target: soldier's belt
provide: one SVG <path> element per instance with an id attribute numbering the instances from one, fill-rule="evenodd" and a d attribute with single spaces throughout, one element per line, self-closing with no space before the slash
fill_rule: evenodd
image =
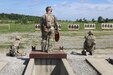
<path id="1" fill-rule="evenodd" d="M 50 29 L 52 27 L 54 27 L 53 24 L 52 26 L 48 26 L 45 28 Z"/>

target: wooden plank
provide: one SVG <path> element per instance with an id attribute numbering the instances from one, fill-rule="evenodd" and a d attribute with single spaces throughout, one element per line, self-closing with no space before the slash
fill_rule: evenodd
<path id="1" fill-rule="evenodd" d="M 91 58 L 87 58 L 86 61 L 96 70 L 102 75 L 113 75 L 113 65 L 109 64 L 105 59 L 97 59 Z"/>

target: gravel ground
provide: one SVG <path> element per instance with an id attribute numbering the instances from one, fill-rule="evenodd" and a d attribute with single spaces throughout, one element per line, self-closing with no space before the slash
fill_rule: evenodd
<path id="1" fill-rule="evenodd" d="M 64 48 L 65 48 L 68 55 L 68 61 L 71 66 L 72 67 L 75 74 L 78 75 L 98 75 L 96 71 L 90 66 L 86 63 L 85 59 L 90 57 L 95 58 L 105 58 L 105 59 L 110 57 L 113 58 L 113 49 L 112 51 L 113 45 L 113 35 L 103 35 L 97 36 L 96 40 L 97 42 L 97 47 L 96 45 L 97 50 L 95 51 L 95 55 L 93 56 L 84 56 L 80 55 L 80 53 L 83 47 L 84 37 L 83 35 L 79 36 L 62 36 L 61 35 L 60 40 L 57 44 L 56 47 L 60 46 L 64 46 Z M 16 57 L 8 57 L 4 55 L 8 52 L 8 48 L 6 47 L 2 47 L 2 45 L 10 45 L 13 40 L 14 42 L 14 37 L 18 35 L 22 37 L 21 41 L 24 48 L 23 49 L 27 52 L 29 52 L 31 48 L 32 45 L 36 45 L 39 50 L 40 48 L 40 33 L 11 33 L 3 34 L 5 33 L 0 33 L 1 37 L 0 35 L 0 61 L 7 61 L 8 63 L 5 67 L 0 73 L 0 75 L 22 75 L 24 69 L 26 65 L 26 60 L 28 57 L 29 56 L 23 57 L 20 59 Z M 73 50 L 75 53 L 76 54 L 70 54 Z M 110 33 L 112 33 L 111 31 Z"/>
<path id="2" fill-rule="evenodd" d="M 18 35 L 19 36 L 21 37 L 21 42 L 23 47 L 29 49 L 30 49 L 32 45 L 36 45 L 38 49 L 39 47 L 40 49 L 41 36 L 39 31 L 39 33 L 35 32 L 37 33 L 9 33 L 3 34 L 5 33 L 0 33 L 1 37 L 0 35 L 0 46 L 3 45 L 9 45 L 14 41 L 14 37 Z M 82 34 L 81 36 L 79 35 L 75 36 L 77 35 L 73 36 L 68 36 L 69 34 L 68 32 L 66 36 L 65 35 L 61 36 L 60 35 L 60 40 L 57 44 L 57 46 L 61 45 L 59 46 L 64 46 L 65 49 L 79 49 L 83 48 L 84 37 Z M 109 35 L 102 35 L 100 34 L 103 33 L 101 34 L 105 33 L 105 34 L 108 32 L 103 32 L 100 33 L 99 31 L 100 35 L 101 36 L 96 36 L 96 41 L 97 43 L 96 48 L 100 49 L 104 49 L 113 48 L 113 38 L 112 40 L 113 36 L 113 35 L 111 35 L 113 33 L 113 32 L 109 32 L 111 34 Z"/>
<path id="3" fill-rule="evenodd" d="M 109 51 L 108 52 L 104 51 L 101 49 L 97 50 L 96 50 L 94 55 L 93 56 L 87 55 L 89 56 L 84 56 L 80 54 L 81 52 L 81 50 L 77 50 L 67 51 L 66 52 L 68 55 L 68 61 L 73 70 L 75 74 L 76 75 L 100 75 L 84 60 L 87 58 L 91 58 L 104 59 L 113 58 L 113 50 L 111 49 L 105 49 Z"/>
<path id="4" fill-rule="evenodd" d="M 93 56 L 87 55 L 89 56 L 84 56 L 80 54 L 81 50 L 76 50 L 68 51 L 64 51 L 67 53 L 68 57 L 68 61 L 73 70 L 75 74 L 76 75 L 98 75 L 98 73 L 84 60 L 87 58 L 96 58 L 100 59 L 100 58 L 104 59 L 102 58 L 106 59 L 109 58 L 113 58 L 113 50 L 111 49 L 105 49 L 109 51 L 108 52 L 104 51 L 101 49 L 97 50 L 96 50 L 94 55 Z M 8 57 L 4 55 L 6 54 L 0 54 L 0 61 L 4 61 L 8 62 L 8 63 L 5 67 L 0 73 L 0 75 L 22 75 L 23 72 L 25 68 L 27 60 L 26 62 L 27 58 L 28 60 L 28 55 L 23 57 L 17 57 L 19 58 L 15 57 Z M 73 55 L 72 53 L 73 51 Z"/>
<path id="5" fill-rule="evenodd" d="M 96 71 L 88 64 L 87 63 L 84 59 L 72 59 L 68 60 L 70 64 L 74 71 L 75 75 L 98 75 Z"/>
<path id="6" fill-rule="evenodd" d="M 0 73 L 0 75 L 22 75 L 27 63 L 28 59 L 27 55 L 26 57 L 19 58 L 15 57 L 8 57 L 4 55 L 6 54 L 0 54 L 0 62 L 3 61 L 8 62 L 8 64 L 4 67 Z"/>

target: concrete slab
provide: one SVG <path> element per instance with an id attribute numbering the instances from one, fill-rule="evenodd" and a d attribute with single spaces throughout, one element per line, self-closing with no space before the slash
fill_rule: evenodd
<path id="1" fill-rule="evenodd" d="M 65 71 L 63 71 L 65 69 L 62 69 L 61 68 L 62 71 L 61 73 L 61 75 L 65 75 L 68 74 L 69 75 L 75 75 L 72 69 L 67 60 L 68 59 L 63 59 L 61 60 L 63 64 L 60 66 L 62 67 L 63 65 L 67 72 L 67 74 Z M 65 73 L 66 73 L 66 74 L 63 74 Z"/>
<path id="2" fill-rule="evenodd" d="M 6 66 L 8 62 L 2 61 L 0 61 L 0 71 Z"/>
<path id="3" fill-rule="evenodd" d="M 75 75 L 67 60 L 68 59 L 41 59 L 37 58 L 39 59 L 30 59 L 26 69 L 24 75 Z"/>
<path id="4" fill-rule="evenodd" d="M 29 56 L 31 58 L 45 58 L 43 59 L 47 58 L 51 59 L 49 58 L 54 59 L 56 59 L 67 58 L 67 54 L 62 51 L 63 52 L 59 51 L 55 51 L 47 53 L 47 52 L 36 51 L 32 51 Z"/>
<path id="5" fill-rule="evenodd" d="M 30 59 L 25 72 L 24 75 L 34 75 L 36 74 L 33 74 L 34 66 L 34 59 Z"/>
<path id="6" fill-rule="evenodd" d="M 100 75 L 113 75 L 113 65 L 109 64 L 105 59 L 99 59 L 91 58 L 87 58 L 86 60 L 94 69 L 98 71 L 99 74 L 100 72 Z"/>

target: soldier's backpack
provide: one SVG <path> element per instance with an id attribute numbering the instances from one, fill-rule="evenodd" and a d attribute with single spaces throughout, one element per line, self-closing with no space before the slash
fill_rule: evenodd
<path id="1" fill-rule="evenodd" d="M 94 44 L 94 40 L 92 36 L 87 36 L 86 40 L 86 44 L 88 47 L 92 47 Z"/>

